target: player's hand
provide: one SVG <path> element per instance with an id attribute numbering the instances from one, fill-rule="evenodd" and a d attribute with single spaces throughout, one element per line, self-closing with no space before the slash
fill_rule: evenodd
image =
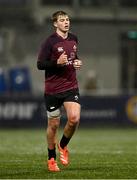
<path id="1" fill-rule="evenodd" d="M 80 69 L 80 68 L 82 65 L 82 61 L 77 59 L 75 59 L 73 65 L 76 70 Z"/>
<path id="2" fill-rule="evenodd" d="M 57 61 L 57 64 L 61 65 L 65 65 L 68 61 L 67 56 L 65 50 L 60 56 Z"/>

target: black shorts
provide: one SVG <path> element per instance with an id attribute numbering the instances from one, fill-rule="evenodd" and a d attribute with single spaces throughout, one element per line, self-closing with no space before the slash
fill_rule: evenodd
<path id="1" fill-rule="evenodd" d="M 46 94 L 45 95 L 45 102 L 47 110 L 47 111 L 51 112 L 59 108 L 63 105 L 64 102 L 75 102 L 80 104 L 80 99 L 79 90 L 77 89 L 72 89 L 74 90 L 69 90 L 64 92 L 52 95 Z"/>

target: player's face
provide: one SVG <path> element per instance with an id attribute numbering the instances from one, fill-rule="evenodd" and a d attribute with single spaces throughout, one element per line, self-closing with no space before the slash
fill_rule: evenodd
<path id="1" fill-rule="evenodd" d="M 54 24 L 54 25 L 59 31 L 64 32 L 68 32 L 70 27 L 70 21 L 68 16 L 66 15 L 62 15 L 58 16 L 57 20 Z"/>

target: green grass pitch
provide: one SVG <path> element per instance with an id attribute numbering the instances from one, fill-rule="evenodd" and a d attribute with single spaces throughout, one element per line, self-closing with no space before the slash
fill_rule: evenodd
<path id="1" fill-rule="evenodd" d="M 86 129 L 79 127 L 69 145 L 71 163 L 68 167 L 64 167 L 59 164 L 62 172 L 52 173 L 47 171 L 47 168 L 44 162 L 47 158 L 47 149 L 44 129 L 10 130 L 0 130 L 0 179 L 137 179 L 137 129 L 135 128 L 118 129 L 106 128 L 90 128 Z M 58 136 L 60 139 L 61 135 L 62 129 L 60 129 Z M 59 162 L 58 157 L 57 160 Z"/>

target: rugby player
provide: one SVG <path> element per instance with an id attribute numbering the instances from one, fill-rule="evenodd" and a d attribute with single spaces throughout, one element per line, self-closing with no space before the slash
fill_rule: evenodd
<path id="1" fill-rule="evenodd" d="M 52 20 L 55 31 L 47 38 L 42 43 L 38 54 L 37 67 L 40 70 L 45 70 L 45 89 L 44 93 L 45 97 L 45 101 L 47 112 L 48 121 L 47 130 L 48 157 L 47 164 L 49 171 L 55 172 L 60 171 L 59 167 L 56 160 L 56 145 L 58 149 L 60 154 L 60 162 L 66 167 L 69 163 L 69 153 L 67 145 L 72 137 L 77 128 L 79 124 L 80 118 L 80 111 L 81 111 L 79 90 L 78 83 L 76 75 L 76 70 L 82 66 L 82 61 L 78 58 L 77 53 L 78 40 L 76 36 L 69 32 L 70 28 L 70 21 L 69 16 L 66 12 L 62 11 L 56 11 L 52 16 Z M 61 115 L 61 107 L 64 107 L 67 116 L 67 120 L 64 128 L 62 138 L 58 143 L 57 138 L 57 129 L 59 128 Z"/>

